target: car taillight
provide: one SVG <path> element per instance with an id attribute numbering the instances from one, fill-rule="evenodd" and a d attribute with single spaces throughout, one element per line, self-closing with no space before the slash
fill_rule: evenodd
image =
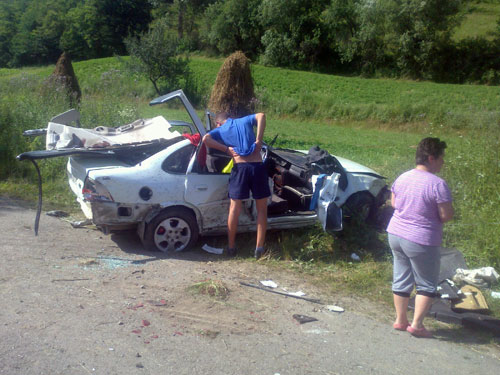
<path id="1" fill-rule="evenodd" d="M 107 189 L 101 184 L 99 182 L 88 179 L 85 184 L 85 185 L 82 189 L 82 194 L 85 200 L 91 202 L 114 202 L 113 198 Z"/>

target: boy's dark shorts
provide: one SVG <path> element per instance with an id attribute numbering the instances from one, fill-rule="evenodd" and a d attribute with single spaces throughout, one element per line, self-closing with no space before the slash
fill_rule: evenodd
<path id="1" fill-rule="evenodd" d="M 232 169 L 229 184 L 228 194 L 230 199 L 241 200 L 250 198 L 249 192 L 251 191 L 253 199 L 260 199 L 269 197 L 271 194 L 269 187 L 267 169 L 263 162 L 255 162 L 253 163 L 235 163 Z"/>

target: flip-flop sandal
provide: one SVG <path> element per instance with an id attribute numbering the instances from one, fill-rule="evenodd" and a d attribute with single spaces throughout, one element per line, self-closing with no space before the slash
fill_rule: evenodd
<path id="1" fill-rule="evenodd" d="M 254 258 L 258 260 L 259 259 L 264 255 L 265 251 L 264 247 L 256 247 L 254 255 L 256 257 Z"/>
<path id="2" fill-rule="evenodd" d="M 433 336 L 433 334 L 424 327 L 420 328 L 413 328 L 410 324 L 406 329 L 406 331 L 413 335 L 413 336 L 421 338 L 432 338 Z"/>
<path id="3" fill-rule="evenodd" d="M 409 323 L 403 324 L 394 323 L 393 326 L 394 329 L 397 330 L 402 331 L 406 331 L 408 326 L 410 326 L 410 324 Z"/>

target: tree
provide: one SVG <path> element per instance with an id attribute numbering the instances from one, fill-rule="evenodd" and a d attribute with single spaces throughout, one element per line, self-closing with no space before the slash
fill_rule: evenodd
<path id="1" fill-rule="evenodd" d="M 146 29 L 151 19 L 151 3 L 139 0 L 89 0 L 70 10 L 66 15 L 65 20 L 66 26 L 60 40 L 61 49 L 67 52 L 74 58 L 82 59 L 109 56 L 116 54 L 124 54 L 126 49 L 123 41 L 127 36 L 142 32 Z"/>
<path id="2" fill-rule="evenodd" d="M 262 58 L 263 62 L 270 65 L 287 66 L 312 67 L 320 62 L 320 56 L 324 51 L 326 36 L 326 31 L 323 25 L 319 22 L 320 16 L 329 0 L 263 0 L 260 10 L 260 18 L 263 27 L 266 31 L 262 37 L 264 52 Z"/>
<path id="3" fill-rule="evenodd" d="M 109 37 L 105 27 L 106 21 L 96 8 L 89 4 L 84 4 L 70 10 L 66 15 L 65 19 L 66 27 L 60 39 L 60 46 L 61 50 L 65 51 L 74 59 L 86 59 L 100 57 L 109 55 L 113 52 L 107 48 Z"/>
<path id="4" fill-rule="evenodd" d="M 181 81 L 189 81 L 191 73 L 188 65 L 189 59 L 178 55 L 179 39 L 168 31 L 168 26 L 167 21 L 163 20 L 157 23 L 146 32 L 136 37 L 130 37 L 125 39 L 125 43 L 127 50 L 131 57 L 129 67 L 134 71 L 146 75 L 153 85 L 158 95 L 179 88 Z"/>
<path id="5" fill-rule="evenodd" d="M 390 64 L 388 56 L 390 52 L 387 48 L 387 37 L 390 33 L 387 14 L 388 0 L 332 0 L 321 16 L 322 21 L 328 31 L 328 41 L 333 49 L 339 53 L 342 62 L 354 65 L 357 70 L 365 74 L 372 74 L 377 68 L 386 66 Z"/>
<path id="6" fill-rule="evenodd" d="M 208 5 L 215 2 L 217 0 L 149 0 L 153 6 L 152 10 L 153 20 L 165 18 L 168 19 L 171 28 L 177 30 L 177 36 L 181 41 L 181 45 L 184 50 L 191 51 L 199 50 L 201 43 L 199 23 Z"/>
<path id="7" fill-rule="evenodd" d="M 89 0 L 89 2 L 96 10 L 96 14 L 101 16 L 100 19 L 105 21 L 99 24 L 99 33 L 101 38 L 104 38 L 103 46 L 107 55 L 110 50 L 112 52 L 108 54 L 123 54 L 126 50 L 124 43 L 124 39 L 128 36 L 143 32 L 147 29 L 151 19 L 151 5 L 148 1 L 140 0 Z"/>
<path id="8" fill-rule="evenodd" d="M 16 11 L 12 3 L 4 2 L 0 2 L 0 67 L 7 66 L 12 59 L 11 46 L 11 41 L 16 32 Z"/>
<path id="9" fill-rule="evenodd" d="M 61 52 L 59 48 L 59 39 L 64 29 L 64 14 L 72 7 L 82 0 L 67 0 L 62 2 L 55 0 L 41 0 L 39 1 L 25 1 L 18 5 L 15 17 L 16 27 L 15 34 L 12 36 L 10 48 L 11 58 L 10 64 L 15 66 L 52 62 L 56 61 Z"/>
<path id="10" fill-rule="evenodd" d="M 261 46 L 261 38 L 263 34 L 263 29 L 260 21 L 259 8 L 263 0 L 234 0 L 220 1 L 210 5 L 205 12 L 204 16 L 205 32 L 205 41 L 208 45 L 224 55 L 240 50 L 248 56 L 253 57 L 257 56 Z"/>
<path id="11" fill-rule="evenodd" d="M 444 50 L 451 45 L 450 33 L 457 22 L 457 15 L 460 8 L 461 0 L 332 0 L 322 16 L 323 21 L 329 32 L 329 41 L 339 52 L 344 62 L 356 64 L 358 69 L 366 73 L 372 73 L 377 70 L 390 68 L 396 70 L 399 74 L 406 75 L 416 78 L 430 78 L 430 73 L 445 54 Z"/>
<path id="12" fill-rule="evenodd" d="M 395 52 L 397 63 L 401 73 L 417 78 L 430 78 L 429 74 L 432 64 L 439 60 L 441 55 L 440 50 L 451 44 L 451 32 L 458 23 L 461 0 L 393 0 L 390 12 L 390 19 L 394 34 Z"/>
<path id="13" fill-rule="evenodd" d="M 320 17 L 321 22 L 325 25 L 325 28 L 328 32 L 328 36 L 329 42 L 333 44 L 335 48 L 341 49 L 345 51 L 349 51 L 349 46 L 356 34 L 359 28 L 359 23 L 357 10 L 356 7 L 359 1 L 353 0 L 332 0 L 323 12 Z M 344 60 L 349 61 L 352 56 L 348 56 L 351 54 L 345 53 Z"/>
<path id="14" fill-rule="evenodd" d="M 109 56 L 115 54 L 122 54 L 126 51 L 123 40 L 126 36 L 145 31 L 151 19 L 151 5 L 149 1 L 138 0 L 0 0 L 0 65 L 13 65 L 17 66 L 46 63 L 54 63 L 63 50 L 67 50 L 72 56 L 80 59 Z"/>

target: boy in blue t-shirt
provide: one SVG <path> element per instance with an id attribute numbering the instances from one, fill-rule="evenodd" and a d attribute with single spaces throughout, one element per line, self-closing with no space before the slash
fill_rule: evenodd
<path id="1" fill-rule="evenodd" d="M 267 199 L 271 194 L 268 183 L 268 175 L 260 153 L 266 121 L 264 112 L 235 119 L 229 118 L 228 113 L 217 113 L 216 118 L 217 127 L 204 136 L 203 140 L 207 147 L 214 148 L 231 155 L 234 163 L 229 182 L 228 194 L 230 199 L 228 222 L 228 255 L 232 256 L 236 255 L 235 241 L 239 217 L 242 207 L 242 200 L 248 199 L 250 190 L 256 202 L 257 214 L 257 236 L 255 257 L 260 258 L 264 252 L 265 235 L 267 227 Z M 253 127 L 257 125 L 257 134 L 255 135 Z"/>

